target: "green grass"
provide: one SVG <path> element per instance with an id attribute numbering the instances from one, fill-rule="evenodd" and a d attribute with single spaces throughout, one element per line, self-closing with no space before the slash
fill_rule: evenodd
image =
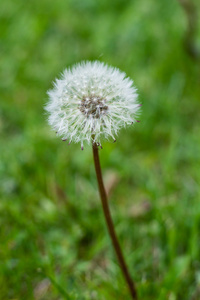
<path id="1" fill-rule="evenodd" d="M 114 1 L 71 0 L 43 1 L 20 1 L 3 0 L 0 5 L 1 35 L 0 47 L 1 51 L 0 62 L 2 77 L 0 81 L 1 92 L 0 129 L 0 278 L 0 300 L 49 300 L 130 299 L 106 230 L 98 194 L 91 149 L 80 150 L 80 145 L 73 144 L 69 147 L 53 134 L 47 124 L 43 108 L 47 98 L 46 93 L 55 77 L 67 67 L 78 61 L 98 59 L 123 70 L 133 79 L 138 89 L 143 106 L 140 123 L 121 131 L 116 144 L 104 142 L 100 154 L 104 173 L 108 179 L 112 172 L 119 180 L 110 197 L 110 204 L 117 232 L 132 275 L 136 282 L 141 300 L 198 300 L 200 296 L 200 141 L 199 119 L 200 115 L 200 64 L 189 57 L 184 48 L 183 41 L 187 28 L 187 19 L 178 1 L 157 1 L 153 0 L 129 1 L 120 0 Z M 197 45 L 200 44 L 200 27 L 198 23 Z"/>

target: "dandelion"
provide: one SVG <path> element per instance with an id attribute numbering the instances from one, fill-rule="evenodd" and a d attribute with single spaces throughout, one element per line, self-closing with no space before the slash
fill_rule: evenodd
<path id="1" fill-rule="evenodd" d="M 138 122 L 137 117 L 139 112 L 140 106 L 137 100 L 137 93 L 132 80 L 126 77 L 126 74 L 113 67 L 109 67 L 103 63 L 96 61 L 94 62 L 84 62 L 76 65 L 70 69 L 66 69 L 63 73 L 61 79 L 56 79 L 53 89 L 48 92 L 49 100 L 45 108 L 49 115 L 48 119 L 49 123 L 52 127 L 62 139 L 64 141 L 68 140 L 70 142 L 80 143 L 83 150 L 84 142 L 91 143 L 95 142 L 101 147 L 103 137 L 106 139 L 112 138 L 115 142 L 119 129 L 133 123 Z"/>
<path id="2" fill-rule="evenodd" d="M 84 62 L 76 65 L 70 69 L 66 69 L 61 78 L 56 80 L 54 84 L 54 88 L 48 92 L 49 100 L 45 108 L 49 115 L 48 122 L 61 138 L 64 141 L 68 140 L 69 144 L 73 141 L 76 143 L 80 142 L 82 150 L 85 142 L 92 144 L 94 162 L 101 201 L 106 222 L 109 234 L 125 279 L 129 288 L 132 299 L 137 299 L 137 294 L 134 282 L 132 280 L 127 266 L 118 240 L 115 231 L 108 204 L 107 196 L 103 182 L 98 149 L 102 147 L 102 138 L 115 140 L 119 130 L 129 124 L 140 122 L 137 118 L 141 104 L 138 103 L 136 90 L 131 79 L 127 77 L 125 73 L 121 72 L 116 68 L 110 67 L 100 62 L 96 61 L 94 62 Z"/>

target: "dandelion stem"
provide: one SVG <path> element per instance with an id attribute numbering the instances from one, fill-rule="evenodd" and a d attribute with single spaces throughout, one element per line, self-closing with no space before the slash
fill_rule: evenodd
<path id="1" fill-rule="evenodd" d="M 94 160 L 95 168 L 98 184 L 101 201 L 103 209 L 104 215 L 109 233 L 114 248 L 120 265 L 122 271 L 129 288 L 132 299 L 137 299 L 137 294 L 136 289 L 134 283 L 131 278 L 130 274 L 124 259 L 120 246 L 119 242 L 116 235 L 114 227 L 109 208 L 107 197 L 104 186 L 103 182 L 101 169 L 97 144 L 94 141 L 93 146 L 93 156 Z"/>

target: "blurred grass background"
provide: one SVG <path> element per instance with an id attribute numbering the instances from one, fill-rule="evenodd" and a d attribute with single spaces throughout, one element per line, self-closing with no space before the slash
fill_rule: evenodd
<path id="1" fill-rule="evenodd" d="M 200 66 L 198 52 L 188 50 L 187 44 L 193 48 L 200 48 L 200 28 L 199 15 L 200 5 L 198 1 L 191 2 L 195 9 L 188 8 L 186 0 L 159 1 L 151 0 L 130 1 L 118 0 L 114 1 L 72 0 L 42 1 L 2 0 L 0 6 L 0 66 L 1 70 L 0 131 L 0 233 L 0 299 L 8 300 L 113 299 L 129 299 L 128 291 L 115 257 L 106 229 L 101 209 L 90 146 L 81 152 L 79 144 L 68 146 L 54 135 L 47 124 L 43 108 L 47 98 L 46 91 L 52 87 L 52 82 L 64 68 L 82 60 L 100 60 L 124 70 L 133 80 L 138 89 L 143 106 L 141 120 L 135 127 L 122 130 L 115 144 L 104 142 L 100 153 L 106 186 L 110 189 L 110 204 L 117 232 L 132 275 L 136 280 L 141 300 L 200 300 L 200 188 L 200 138 Z"/>

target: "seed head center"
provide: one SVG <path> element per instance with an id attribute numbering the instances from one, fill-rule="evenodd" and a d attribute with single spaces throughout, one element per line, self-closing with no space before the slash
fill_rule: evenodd
<path id="1" fill-rule="evenodd" d="M 106 99 L 103 98 L 99 96 L 94 95 L 91 95 L 87 96 L 83 96 L 81 103 L 79 106 L 80 111 L 88 118 L 91 117 L 97 119 L 99 119 L 102 115 L 106 113 L 108 109 L 108 107 L 106 104 Z"/>

